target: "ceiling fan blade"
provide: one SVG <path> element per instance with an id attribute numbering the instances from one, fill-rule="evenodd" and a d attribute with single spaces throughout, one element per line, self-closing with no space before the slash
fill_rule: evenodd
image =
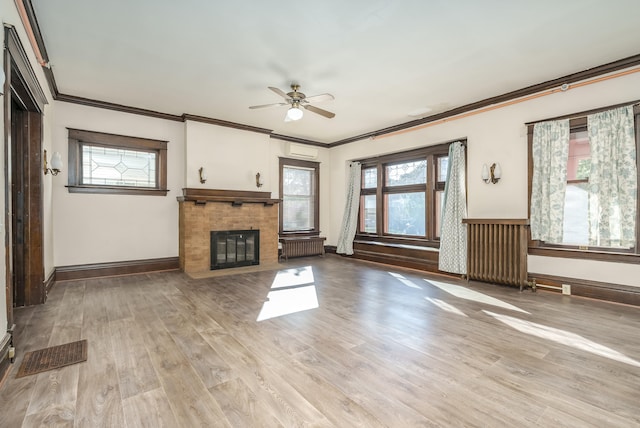
<path id="1" fill-rule="evenodd" d="M 331 118 L 335 117 L 335 113 L 333 113 L 323 109 L 321 109 L 312 105 L 308 105 L 304 104 L 303 107 L 308 110 L 315 113 L 323 116 L 327 118 Z"/>
<path id="2" fill-rule="evenodd" d="M 288 95 L 283 91 L 278 88 L 274 87 L 267 87 L 271 90 L 282 97 L 287 100 L 289 100 L 292 98 Z"/>
<path id="3" fill-rule="evenodd" d="M 256 109 L 273 107 L 284 106 L 288 105 L 288 103 L 270 103 L 272 104 L 268 104 L 251 106 L 250 105 L 249 109 Z"/>
<path id="4" fill-rule="evenodd" d="M 325 94 L 321 94 L 308 97 L 307 97 L 303 100 L 310 102 L 316 102 L 314 103 L 320 102 L 334 100 L 334 96 L 330 94 L 326 93 Z"/>

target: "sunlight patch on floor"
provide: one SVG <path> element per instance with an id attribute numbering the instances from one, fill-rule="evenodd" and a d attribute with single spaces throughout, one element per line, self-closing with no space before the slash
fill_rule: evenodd
<path id="1" fill-rule="evenodd" d="M 436 281 L 424 279 L 424 281 L 456 297 L 503 308 L 528 314 L 528 312 L 506 302 L 471 289 L 462 286 Z"/>
<path id="2" fill-rule="evenodd" d="M 264 303 L 258 316 L 256 321 L 261 321 L 307 310 L 318 308 L 319 306 L 312 267 L 307 265 L 306 267 L 296 268 L 286 270 L 278 272 L 271 286 L 271 290 L 267 295 L 267 299 Z"/>
<path id="3" fill-rule="evenodd" d="M 413 282 L 402 275 L 397 273 L 389 272 L 388 272 L 390 275 L 397 279 L 406 286 L 412 288 L 418 289 L 422 289 L 423 288 Z"/>
<path id="4" fill-rule="evenodd" d="M 515 329 L 521 332 L 569 346 L 579 350 L 588 352 L 617 361 L 635 366 L 640 368 L 640 362 L 637 361 L 619 352 L 585 338 L 583 336 L 563 330 L 524 320 L 505 315 L 498 314 L 483 310 L 487 314 Z"/>
<path id="5" fill-rule="evenodd" d="M 315 281 L 312 268 L 311 266 L 305 266 L 278 271 L 271 287 L 272 289 L 296 286 L 307 284 L 313 284 Z"/>
<path id="6" fill-rule="evenodd" d="M 438 299 L 427 297 L 424 298 L 439 308 L 448 312 L 449 312 L 466 317 L 468 317 L 466 314 L 454 306 L 450 304 L 439 299 Z"/>

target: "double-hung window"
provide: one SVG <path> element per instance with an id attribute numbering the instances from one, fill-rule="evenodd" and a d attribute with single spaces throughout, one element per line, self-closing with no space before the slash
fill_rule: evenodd
<path id="1" fill-rule="evenodd" d="M 167 195 L 167 142 L 163 141 L 80 130 L 69 129 L 69 168 L 68 187 L 70 193 L 105 193 L 128 194 Z"/>
<path id="2" fill-rule="evenodd" d="M 627 121 L 628 125 L 620 125 L 623 120 L 616 118 L 618 107 L 610 107 L 591 112 L 573 115 L 569 120 L 568 153 L 566 160 L 566 177 L 563 209 L 555 215 L 545 215 L 542 225 L 545 229 L 556 224 L 561 225 L 561 233 L 552 234 L 556 239 L 535 239 L 530 242 L 529 254 L 619 261 L 640 255 L 638 248 L 640 234 L 635 213 L 640 212 L 638 189 L 639 170 L 638 153 L 640 146 L 640 108 L 636 104 L 631 111 L 633 118 Z M 532 195 L 536 192 L 534 175 L 541 166 L 535 166 L 534 123 L 529 127 L 530 193 L 533 232 L 535 203 Z M 622 140 L 630 142 L 622 146 Z M 610 113 L 612 121 L 606 120 Z M 555 184 L 549 183 L 550 189 Z"/>
<path id="3" fill-rule="evenodd" d="M 292 235 L 319 235 L 319 163 L 285 158 L 280 158 L 280 193 L 282 200 L 280 204 L 280 232 L 281 236 Z"/>
<path id="4" fill-rule="evenodd" d="M 361 160 L 362 168 L 358 234 L 358 239 L 362 239 L 393 243 L 409 243 L 417 245 L 438 246 L 443 193 L 446 180 L 448 163 L 448 143 L 416 150 L 374 158 Z"/>

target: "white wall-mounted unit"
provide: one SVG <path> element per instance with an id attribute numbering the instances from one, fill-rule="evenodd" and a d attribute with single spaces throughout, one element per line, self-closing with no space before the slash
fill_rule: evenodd
<path id="1" fill-rule="evenodd" d="M 318 155 L 318 148 L 313 146 L 294 143 L 289 143 L 287 151 L 287 156 L 294 157 L 304 159 L 317 159 Z"/>

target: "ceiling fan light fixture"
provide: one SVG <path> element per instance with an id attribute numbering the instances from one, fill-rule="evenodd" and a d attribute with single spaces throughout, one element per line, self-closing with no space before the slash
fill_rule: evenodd
<path id="1" fill-rule="evenodd" d="M 297 121 L 303 117 L 303 112 L 300 108 L 296 106 L 292 106 L 287 112 L 286 119 L 293 121 Z"/>

